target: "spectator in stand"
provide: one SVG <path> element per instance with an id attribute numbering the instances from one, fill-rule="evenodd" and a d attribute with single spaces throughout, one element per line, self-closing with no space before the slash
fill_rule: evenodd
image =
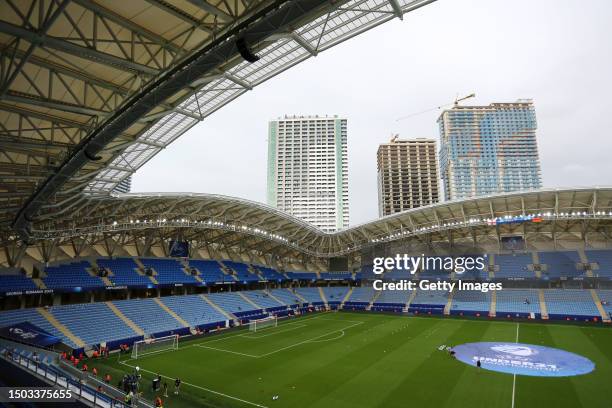
<path id="1" fill-rule="evenodd" d="M 82 371 L 84 372 L 88 372 L 88 366 L 85 362 L 82 367 Z"/>
<path id="2" fill-rule="evenodd" d="M 111 380 L 111 376 L 108 372 L 105 376 L 105 382 L 108 384 L 110 384 Z"/>
<path id="3" fill-rule="evenodd" d="M 97 376 L 98 373 L 96 368 L 94 366 L 92 369 L 92 373 L 94 377 L 98 377 Z"/>

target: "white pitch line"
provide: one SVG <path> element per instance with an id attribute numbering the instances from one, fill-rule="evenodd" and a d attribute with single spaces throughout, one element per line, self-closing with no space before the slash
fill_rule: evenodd
<path id="1" fill-rule="evenodd" d="M 516 380 L 516 373 L 515 375 L 514 373 L 513 378 L 512 398 L 511 408 L 514 408 L 515 406 L 515 400 Z M 520 323 L 517 322 L 516 332 L 516 336 L 515 343 L 518 343 L 519 335 L 519 329 Z"/>
<path id="2" fill-rule="evenodd" d="M 336 340 L 343 337 L 345 334 L 344 330 L 341 330 L 340 333 L 340 335 L 330 339 L 316 340 L 310 340 L 311 343 L 326 342 Z"/>
<path id="3" fill-rule="evenodd" d="M 259 335 L 253 334 L 243 334 L 238 337 L 240 337 L 248 339 L 258 339 L 275 335 L 277 334 L 286 332 L 294 330 L 301 328 L 307 327 L 309 326 L 305 324 L 291 323 L 287 323 L 286 326 L 290 325 L 291 324 L 293 326 L 283 330 L 283 329 L 272 331 L 269 330 L 265 332 L 266 334 Z"/>
<path id="4" fill-rule="evenodd" d="M 301 345 L 318 339 L 333 333 L 346 330 L 348 329 L 364 323 L 365 322 L 361 321 L 346 327 L 328 332 L 322 335 L 293 344 L 276 350 L 259 356 L 259 358 L 267 357 L 268 356 L 277 353 L 281 351 Z"/>
<path id="5" fill-rule="evenodd" d="M 202 345 L 195 345 L 195 347 L 196 347 L 218 351 L 234 354 L 253 358 L 259 358 L 259 356 L 243 353 L 219 348 Z"/>
<path id="6" fill-rule="evenodd" d="M 218 395 L 234 400 L 253 406 L 261 408 L 269 408 L 266 406 L 262 405 L 236 397 L 216 391 L 183 381 L 182 383 L 195 388 Z M 144 369 L 140 367 L 140 370 L 154 375 L 160 375 L 165 378 L 172 380 L 172 377 L 161 374 Z M 120 363 L 133 368 L 135 367 L 124 362 L 120 362 Z"/>

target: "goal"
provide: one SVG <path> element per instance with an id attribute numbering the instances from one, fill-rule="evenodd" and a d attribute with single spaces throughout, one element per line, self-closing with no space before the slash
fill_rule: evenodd
<path id="1" fill-rule="evenodd" d="M 249 330 L 255 332 L 262 329 L 270 327 L 277 327 L 277 322 L 278 320 L 276 316 L 271 316 L 269 317 L 260 319 L 250 320 L 249 323 Z"/>
<path id="2" fill-rule="evenodd" d="M 151 354 L 163 351 L 170 350 L 178 350 L 178 335 L 172 335 L 158 338 L 153 338 L 135 342 L 132 348 L 131 358 L 136 359 L 145 355 Z"/>

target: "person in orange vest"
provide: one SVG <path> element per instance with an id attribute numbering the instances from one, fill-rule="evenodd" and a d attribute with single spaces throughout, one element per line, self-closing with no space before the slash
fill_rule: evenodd
<path id="1" fill-rule="evenodd" d="M 99 354 L 97 350 L 94 350 L 93 354 L 93 358 L 98 358 Z"/>
<path id="2" fill-rule="evenodd" d="M 111 380 L 111 376 L 108 372 L 105 377 L 105 382 L 108 384 L 110 384 Z"/>
<path id="3" fill-rule="evenodd" d="M 96 368 L 94 366 L 92 369 L 92 373 L 96 378 L 98 373 Z"/>
<path id="4" fill-rule="evenodd" d="M 163 403 L 162 399 L 158 396 L 157 396 L 154 403 L 156 408 L 163 408 Z"/>

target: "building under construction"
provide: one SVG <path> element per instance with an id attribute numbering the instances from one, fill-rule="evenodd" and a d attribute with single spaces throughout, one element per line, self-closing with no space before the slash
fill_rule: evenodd
<path id="1" fill-rule="evenodd" d="M 391 141 L 380 145 L 377 152 L 378 178 L 379 215 L 384 216 L 427 205 L 439 202 L 438 171 L 438 163 L 436 151 L 436 142 L 432 139 L 419 138 L 410 140 L 402 140 L 395 136 Z"/>

